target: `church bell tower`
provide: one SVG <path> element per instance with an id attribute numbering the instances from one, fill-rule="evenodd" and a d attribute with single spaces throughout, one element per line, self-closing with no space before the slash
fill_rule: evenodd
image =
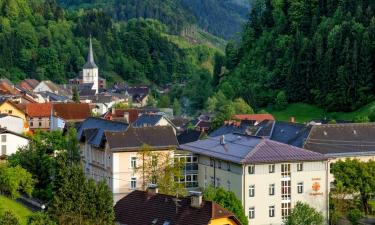
<path id="1" fill-rule="evenodd" d="M 83 71 L 82 75 L 83 83 L 85 84 L 89 83 L 93 84 L 92 89 L 96 91 L 96 95 L 98 93 L 99 89 L 99 84 L 98 86 L 99 80 L 98 66 L 95 63 L 94 58 L 92 44 L 91 36 L 90 35 L 89 51 L 85 65 L 83 67 Z"/>

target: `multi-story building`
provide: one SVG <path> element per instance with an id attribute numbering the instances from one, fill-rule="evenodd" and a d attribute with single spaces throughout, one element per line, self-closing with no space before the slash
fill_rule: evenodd
<path id="1" fill-rule="evenodd" d="M 281 225 L 283 221 L 290 213 L 294 205 L 299 201 L 307 203 L 323 214 L 328 220 L 328 199 L 329 193 L 328 170 L 328 159 L 321 154 L 259 137 L 235 134 L 229 134 L 221 137 L 212 137 L 194 142 L 181 145 L 180 148 L 198 155 L 198 183 L 201 188 L 211 185 L 233 191 L 242 202 L 245 212 L 249 219 L 249 223 L 255 225 L 264 225 L 268 224 Z"/>
<path id="2" fill-rule="evenodd" d="M 26 104 L 25 112 L 26 112 L 28 118 L 30 130 L 32 131 L 40 129 L 41 130 L 49 130 L 51 125 L 51 119 L 53 104 L 51 103 L 28 103 L 30 104 Z"/>
<path id="3" fill-rule="evenodd" d="M 13 132 L 5 129 L 4 128 L 0 128 L 0 159 L 11 155 L 17 152 L 18 149 L 27 146 L 29 142 L 28 138 L 18 133 Z"/>

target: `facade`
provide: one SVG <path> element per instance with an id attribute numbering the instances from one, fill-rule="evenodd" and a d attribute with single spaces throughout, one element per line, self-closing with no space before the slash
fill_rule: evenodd
<path id="1" fill-rule="evenodd" d="M 159 194 L 156 187 L 149 187 L 147 191 L 134 191 L 125 197 L 118 201 L 114 208 L 117 223 L 121 225 L 129 224 L 146 225 L 154 224 L 155 225 L 170 225 L 168 224 L 180 225 L 242 225 L 241 224 L 234 214 L 221 206 L 214 202 L 202 200 L 201 193 L 196 192 L 191 193 L 191 197 L 183 198 L 179 198 L 177 203 L 175 196 Z"/>
<path id="2" fill-rule="evenodd" d="M 28 145 L 29 141 L 26 137 L 17 133 L 9 131 L 5 129 L 0 128 L 0 144 L 1 146 L 0 157 L 9 156 L 12 154 L 16 153 L 16 151 L 20 148 Z"/>
<path id="3" fill-rule="evenodd" d="M 176 135 L 177 129 L 173 123 L 166 117 L 162 115 L 158 114 L 152 114 L 144 113 L 146 114 L 142 114 L 133 124 L 134 127 L 143 127 L 162 126 L 168 126 L 172 127 L 173 130 Z"/>
<path id="4" fill-rule="evenodd" d="M 19 134 L 22 134 L 28 130 L 25 128 L 23 119 L 20 118 L 15 116 L 4 114 L 0 114 L 0 128 L 5 129 L 12 132 Z"/>
<path id="5" fill-rule="evenodd" d="M 30 129 L 31 131 L 39 129 L 44 130 L 48 130 L 50 129 L 51 121 L 51 116 L 53 105 L 52 103 L 29 103 L 31 104 L 26 104 L 26 108 L 25 112 L 26 112 Z"/>
<path id="6" fill-rule="evenodd" d="M 26 115 L 24 111 L 21 108 L 9 101 L 5 100 L 5 101 L 0 102 L 0 113 L 3 114 L 11 115 L 16 116 L 24 120 L 25 123 L 26 121 Z"/>
<path id="7" fill-rule="evenodd" d="M 328 177 L 329 167 L 327 158 L 321 154 L 265 139 L 259 137 L 234 134 L 229 134 L 221 137 L 213 137 L 179 146 L 184 150 L 189 151 L 198 155 L 198 183 L 201 188 L 211 185 L 233 191 L 242 202 L 245 212 L 249 219 L 249 224 L 260 225 L 272 224 L 281 225 L 283 221 L 290 213 L 295 204 L 299 201 L 307 203 L 323 214 L 328 222 L 328 206 L 329 186 Z"/>

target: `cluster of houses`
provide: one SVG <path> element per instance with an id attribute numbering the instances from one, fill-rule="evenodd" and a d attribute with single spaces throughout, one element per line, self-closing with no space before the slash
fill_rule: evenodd
<path id="1" fill-rule="evenodd" d="M 84 169 L 87 176 L 98 181 L 105 180 L 113 193 L 116 217 L 118 224 L 241 224 L 234 214 L 213 202 L 203 200 L 201 191 L 209 186 L 220 187 L 233 192 L 242 203 L 250 224 L 258 225 L 269 224 L 281 225 L 298 201 L 306 202 L 322 213 L 327 221 L 329 217 L 329 194 L 333 184 L 334 178 L 330 172 L 330 164 L 340 159 L 355 158 L 364 161 L 375 159 L 375 123 L 348 123 L 328 124 L 324 121 L 314 121 L 304 124 L 296 123 L 293 118 L 288 122 L 276 121 L 271 114 L 262 114 L 235 115 L 232 121 L 226 121 L 219 129 L 211 130 L 212 115 L 202 115 L 194 119 L 179 117 L 173 117 L 173 113 L 161 109 L 145 107 L 150 90 L 147 86 L 133 87 L 117 83 L 111 90 L 106 89 L 105 79 L 100 78 L 97 66 L 94 61 L 91 40 L 88 57 L 81 74 L 70 81 L 69 85 L 57 85 L 50 81 L 39 81 L 32 79 L 26 79 L 15 85 L 6 80 L 0 80 L 0 139 L 1 147 L 0 156 L 12 155 L 19 148 L 28 144 L 26 134 L 41 130 L 64 130 L 68 124 L 75 123 Z M 183 177 L 178 181 L 184 184 L 189 193 L 189 197 L 178 197 L 159 194 L 156 184 L 144 184 L 142 177 L 136 169 L 143 161 L 137 156 L 145 144 L 157 153 L 184 160 Z M 72 87 L 76 88 L 80 96 L 79 103 L 72 101 Z M 113 106 L 121 102 L 128 105 L 131 101 L 133 107 L 126 109 L 119 109 Z"/>

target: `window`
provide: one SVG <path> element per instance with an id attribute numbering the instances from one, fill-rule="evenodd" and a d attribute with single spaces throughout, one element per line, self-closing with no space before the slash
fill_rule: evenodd
<path id="1" fill-rule="evenodd" d="M 9 110 L 9 114 L 12 114 L 12 110 Z"/>
<path id="2" fill-rule="evenodd" d="M 6 145 L 2 145 L 1 148 L 1 155 L 6 155 L 7 151 Z"/>
<path id="3" fill-rule="evenodd" d="M 131 189 L 136 189 L 137 187 L 137 181 L 135 177 L 132 177 L 131 180 Z"/>
<path id="4" fill-rule="evenodd" d="M 254 174 L 255 172 L 255 165 L 249 165 L 248 169 L 248 173 L 250 174 Z"/>
<path id="5" fill-rule="evenodd" d="M 42 122 L 41 122 L 38 123 L 40 128 L 42 126 Z"/>
<path id="6" fill-rule="evenodd" d="M 220 187 L 221 185 L 221 179 L 220 178 L 216 178 L 216 187 Z"/>
<path id="7" fill-rule="evenodd" d="M 254 197 L 255 195 L 255 185 L 250 185 L 249 188 L 249 197 Z"/>
<path id="8" fill-rule="evenodd" d="M 281 171 L 282 177 L 290 177 L 290 164 L 282 164 L 281 167 Z"/>
<path id="9" fill-rule="evenodd" d="M 30 127 L 33 127 L 33 122 L 31 120 L 30 125 Z"/>
<path id="10" fill-rule="evenodd" d="M 275 184 L 270 184 L 269 187 L 269 195 L 272 195 L 270 196 L 275 195 Z"/>
<path id="11" fill-rule="evenodd" d="M 291 196 L 291 181 L 289 180 L 285 181 L 281 181 L 281 195 L 283 200 L 290 200 Z"/>
<path id="12" fill-rule="evenodd" d="M 298 163 L 297 166 L 297 171 L 303 171 L 303 163 Z"/>
<path id="13" fill-rule="evenodd" d="M 281 209 L 282 219 L 285 220 L 289 215 L 291 211 L 291 203 L 282 203 L 281 205 Z"/>
<path id="14" fill-rule="evenodd" d="M 269 206 L 269 217 L 275 217 L 275 206 Z"/>
<path id="15" fill-rule="evenodd" d="M 269 164 L 269 173 L 274 173 L 275 171 L 275 164 L 271 164 L 270 166 Z"/>
<path id="16" fill-rule="evenodd" d="M 198 162 L 198 157 L 197 156 L 193 156 L 193 162 L 196 163 Z"/>
<path id="17" fill-rule="evenodd" d="M 222 163 L 220 159 L 218 162 L 218 168 L 221 169 L 222 167 Z"/>
<path id="18" fill-rule="evenodd" d="M 214 159 L 212 158 L 210 158 L 210 166 L 213 167 L 214 167 Z"/>
<path id="19" fill-rule="evenodd" d="M 255 217 L 255 208 L 254 207 L 250 207 L 249 210 L 249 219 L 254 219 Z"/>
<path id="20" fill-rule="evenodd" d="M 134 170 L 137 166 L 137 157 L 131 157 L 131 166 Z"/>
<path id="21" fill-rule="evenodd" d="M 297 185 L 297 190 L 299 194 L 303 193 L 303 182 L 299 182 Z"/>
<path id="22" fill-rule="evenodd" d="M 7 136 L 6 135 L 2 135 L 1 138 L 1 142 L 6 142 L 7 140 Z"/>
<path id="23" fill-rule="evenodd" d="M 230 162 L 227 162 L 227 171 L 231 171 L 231 166 Z"/>

